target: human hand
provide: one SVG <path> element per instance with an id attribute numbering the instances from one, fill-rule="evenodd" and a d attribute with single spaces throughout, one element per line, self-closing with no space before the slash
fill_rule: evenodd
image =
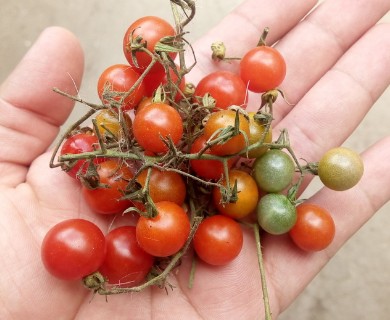
<path id="1" fill-rule="evenodd" d="M 0 282 L 1 301 L 0 318 L 23 318 L 27 316 L 40 319 L 103 318 L 110 317 L 138 319 L 152 318 L 187 319 L 216 319 L 224 317 L 250 319 L 262 316 L 262 298 L 252 232 L 245 233 L 244 251 L 232 264 L 218 269 L 201 264 L 197 266 L 194 288 L 187 289 L 190 256 L 184 259 L 177 275 L 169 280 L 176 288 L 167 295 L 163 290 L 153 288 L 137 294 L 109 297 L 108 304 L 103 297 L 93 297 L 78 283 L 68 283 L 54 279 L 45 272 L 39 259 L 40 243 L 48 228 L 58 222 L 71 217 L 89 218 L 106 231 L 112 218 L 100 217 L 89 211 L 80 196 L 78 186 L 60 171 L 47 168 L 51 153 L 45 153 L 71 109 L 71 102 L 49 91 L 54 86 L 71 93 L 79 86 L 82 70 L 82 53 L 76 40 L 66 31 L 57 28 L 47 30 L 17 69 L 0 89 L 1 100 L 1 156 L 2 214 L 0 220 L 3 227 L 0 244 L 3 254 L 3 275 Z M 390 82 L 387 72 L 390 64 L 387 52 L 390 45 L 389 26 L 372 26 L 389 7 L 385 0 L 368 4 L 370 12 L 365 6 L 331 1 L 316 10 L 309 20 L 294 27 L 315 2 L 282 4 L 254 1 L 246 1 L 239 10 L 246 16 L 255 14 L 261 17 L 240 18 L 236 15 L 224 21 L 224 25 L 209 34 L 195 46 L 199 62 L 192 76 L 194 81 L 219 66 L 209 60 L 209 46 L 212 41 L 224 40 L 231 55 L 239 55 L 244 52 L 231 50 L 234 33 L 246 29 L 245 37 L 240 36 L 243 50 L 255 44 L 263 26 L 270 26 L 269 44 L 279 39 L 278 48 L 286 58 L 289 73 L 282 87 L 294 107 L 279 101 L 275 107 L 276 129 L 287 128 L 296 153 L 303 158 L 314 161 L 326 150 L 343 142 L 357 125 Z M 384 139 L 364 153 L 365 175 L 357 187 L 341 194 L 323 190 L 310 199 L 327 207 L 335 219 L 337 231 L 334 243 L 325 251 L 314 254 L 305 254 L 294 247 L 286 237 L 264 236 L 262 240 L 272 310 L 275 316 L 285 309 L 340 247 L 390 196 L 387 186 L 389 171 L 382 159 L 387 158 L 390 152 L 389 139 Z M 260 21 L 248 32 L 247 21 Z M 348 21 L 337 13 L 349 10 Z M 344 212 L 354 212 L 353 217 L 347 216 Z M 330 35 L 325 30 L 333 30 Z"/>

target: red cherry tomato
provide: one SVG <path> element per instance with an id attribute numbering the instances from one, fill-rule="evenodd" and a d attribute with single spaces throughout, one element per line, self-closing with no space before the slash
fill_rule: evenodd
<path id="1" fill-rule="evenodd" d="M 224 169 L 223 165 L 221 161 L 217 160 L 195 159 L 197 160 L 190 160 L 190 164 L 192 169 L 196 174 L 198 176 L 205 179 L 210 180 L 217 180 L 221 178 L 224 173 Z M 207 140 L 204 135 L 203 135 L 194 140 L 190 150 L 190 154 L 196 154 L 205 147 Z M 236 159 L 232 158 L 228 160 L 228 168 L 232 167 Z M 208 149 L 203 154 L 212 154 L 212 150 Z"/>
<path id="2" fill-rule="evenodd" d="M 63 144 L 60 151 L 60 155 L 71 154 L 78 154 L 86 152 L 91 152 L 99 149 L 99 145 L 97 137 L 91 133 L 85 132 L 87 133 L 78 133 L 67 138 Z M 86 173 L 88 165 L 87 160 L 79 160 L 72 164 L 69 163 L 70 169 L 66 172 L 72 177 L 78 179 L 79 176 Z M 104 158 L 96 158 L 92 161 L 97 164 L 104 161 Z"/>
<path id="3" fill-rule="evenodd" d="M 130 91 L 138 80 L 140 76 L 130 65 L 121 64 L 117 64 L 111 66 L 104 70 L 98 80 L 97 89 L 99 97 L 104 104 L 112 104 L 113 102 L 120 103 L 123 110 L 129 110 L 134 108 L 141 100 L 145 94 L 145 88 L 142 82 L 138 85 L 132 93 L 125 97 L 125 94 Z M 107 95 L 113 95 L 110 97 Z"/>
<path id="4" fill-rule="evenodd" d="M 243 244 L 243 233 L 239 224 L 234 220 L 228 217 L 220 215 L 214 215 L 203 220 L 196 231 L 193 240 L 194 249 L 201 260 L 211 265 L 224 265 L 235 259 L 241 251 Z"/>
<path id="5" fill-rule="evenodd" d="M 174 108 L 164 103 L 153 103 L 138 111 L 133 122 L 133 133 L 136 140 L 143 149 L 156 153 L 167 152 L 168 148 L 161 138 L 165 139 L 170 138 L 174 144 L 178 144 L 178 143 L 182 137 L 183 131 L 183 124 L 182 119 L 178 111 Z"/>
<path id="6" fill-rule="evenodd" d="M 152 199 L 155 203 L 163 201 L 170 201 L 175 203 L 181 206 L 184 202 L 186 194 L 186 185 L 182 177 L 179 173 L 172 171 L 161 171 L 155 168 L 151 168 L 151 171 L 149 183 L 149 193 Z M 148 173 L 148 169 L 144 169 L 137 177 L 137 181 L 141 184 L 142 188 L 145 185 Z"/>
<path id="7" fill-rule="evenodd" d="M 333 240 L 335 233 L 335 225 L 332 217 L 328 211 L 321 207 L 315 204 L 303 203 L 297 206 L 297 220 L 294 226 L 289 232 L 289 234 L 295 244 L 300 248 L 306 251 L 319 251 L 325 249 Z"/>
<path id="8" fill-rule="evenodd" d="M 136 239 L 136 231 L 134 226 L 122 226 L 124 227 L 119 227 L 109 232 L 106 237 L 106 254 L 102 265 L 99 270 L 102 275 L 107 279 L 109 284 L 124 285 L 127 287 L 135 286 L 143 282 L 153 265 L 154 261 L 154 257 L 147 253 L 142 249 L 139 246 Z"/>
<path id="9" fill-rule="evenodd" d="M 177 253 L 184 245 L 190 233 L 190 222 L 188 217 L 183 208 L 175 203 L 167 201 L 164 201 L 156 203 L 157 213 L 156 217 L 152 218 L 140 217 L 136 226 L 136 235 L 138 243 L 145 251 L 154 256 L 161 257 L 166 257 Z"/>
<path id="10" fill-rule="evenodd" d="M 57 224 L 49 230 L 43 240 L 41 248 L 41 258 L 44 265 L 48 272 L 58 278 L 66 280 L 75 280 L 80 279 L 98 270 L 103 261 L 105 254 L 105 238 L 102 232 L 96 225 L 89 221 L 82 219 L 68 219 Z"/>
<path id="11" fill-rule="evenodd" d="M 246 138 L 245 140 L 244 133 L 248 139 L 250 135 L 249 122 L 242 114 L 239 114 L 239 127 L 240 133 L 232 137 L 227 141 L 220 144 L 216 144 L 211 147 L 212 153 L 219 155 L 230 155 L 238 153 L 244 149 L 247 145 Z M 234 127 L 236 119 L 236 112 L 232 110 L 220 110 L 222 111 L 215 112 L 211 114 L 206 123 L 204 129 L 204 136 L 208 139 L 212 138 L 214 139 L 218 137 L 218 135 L 213 135 L 220 131 L 219 130 L 227 128 L 229 126 Z"/>
<path id="12" fill-rule="evenodd" d="M 99 181 L 102 186 L 95 189 L 90 189 L 84 185 L 82 188 L 82 194 L 89 207 L 96 212 L 102 214 L 110 214 L 121 213 L 134 204 L 129 200 L 120 200 L 124 196 L 124 192 L 129 182 L 134 175 L 134 168 L 128 165 L 124 162 L 113 160 L 107 160 L 97 166 L 97 171 L 100 181 Z"/>
<path id="13" fill-rule="evenodd" d="M 160 85 L 164 87 L 165 92 L 169 95 L 169 89 L 176 90 L 176 94 L 174 98 L 175 101 L 180 101 L 183 97 L 182 92 L 183 94 L 186 88 L 185 76 L 182 77 L 178 84 L 178 76 L 175 71 L 171 68 L 169 68 L 169 79 L 167 75 L 165 71 L 157 73 L 148 73 L 145 77 L 143 81 L 146 91 L 145 90 L 146 96 L 153 96 L 154 92 Z M 174 84 L 170 89 L 168 85 L 169 80 Z M 178 66 L 175 67 L 179 70 Z"/>
<path id="14" fill-rule="evenodd" d="M 175 36 L 175 30 L 167 21 L 155 16 L 146 16 L 137 20 L 130 25 L 125 33 L 123 41 L 123 48 L 124 54 L 129 64 L 137 68 L 138 72 L 142 73 L 148 66 L 152 60 L 151 56 L 147 52 L 137 51 L 135 53 L 136 61 L 133 60 L 131 46 L 132 41 L 138 37 L 142 38 L 142 43 L 145 44 L 147 50 L 153 53 L 155 52 L 155 45 L 164 37 Z M 163 72 L 164 68 L 161 64 L 157 62 L 150 71 L 153 72 Z M 177 54 L 173 52 L 168 54 L 173 61 Z"/>
<path id="15" fill-rule="evenodd" d="M 242 58 L 240 62 L 240 76 L 250 91 L 257 92 L 257 93 L 264 92 L 277 88 L 281 84 L 285 77 L 286 73 L 286 64 L 284 59 L 280 52 L 273 48 L 268 46 L 258 46 L 248 51 Z"/>
<path id="16" fill-rule="evenodd" d="M 245 84 L 241 78 L 237 75 L 229 71 L 217 71 L 207 75 L 203 78 L 201 80 L 196 87 L 194 95 L 196 97 L 202 97 L 208 93 L 215 99 L 216 103 L 216 108 L 222 109 L 226 109 L 233 105 L 240 106 L 244 108 L 246 107 L 246 103 L 247 89 Z"/>

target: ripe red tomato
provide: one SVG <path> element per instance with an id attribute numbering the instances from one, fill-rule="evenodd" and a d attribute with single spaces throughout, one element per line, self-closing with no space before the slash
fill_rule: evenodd
<path id="1" fill-rule="evenodd" d="M 122 226 L 124 227 L 119 227 L 109 232 L 106 237 L 106 254 L 102 265 L 99 270 L 102 275 L 107 279 L 109 284 L 124 285 L 127 287 L 135 286 L 143 282 L 153 265 L 154 261 L 154 257 L 147 253 L 142 249 L 139 246 L 136 239 L 136 231 L 134 226 Z"/>
<path id="2" fill-rule="evenodd" d="M 332 217 L 327 210 L 315 204 L 307 203 L 303 203 L 297 206 L 297 220 L 294 226 L 289 232 L 289 234 L 295 244 L 300 248 L 306 251 L 319 251 L 325 249 L 332 241 L 335 235 L 335 225 Z"/>
<path id="3" fill-rule="evenodd" d="M 155 168 L 151 168 L 151 173 L 149 183 L 149 193 L 152 199 L 155 203 L 163 201 L 170 201 L 175 203 L 181 206 L 184 202 L 186 194 L 186 185 L 182 177 L 179 173 L 172 171 L 161 171 Z M 144 169 L 137 177 L 137 182 L 139 182 L 142 187 L 145 185 L 148 173 L 148 169 Z"/>
<path id="4" fill-rule="evenodd" d="M 277 88 L 281 84 L 285 77 L 286 73 L 286 64 L 282 54 L 274 48 L 267 46 L 258 46 L 248 51 L 242 58 L 240 62 L 240 76 L 250 91 L 257 92 L 257 93 L 264 92 Z"/>
<path id="5" fill-rule="evenodd" d="M 131 46 L 132 41 L 138 37 L 142 37 L 142 44 L 144 44 L 146 49 L 155 54 L 155 45 L 164 37 L 175 36 L 175 29 L 165 20 L 155 16 L 145 16 L 135 21 L 130 25 L 125 33 L 123 41 L 123 48 L 124 54 L 129 64 L 137 68 L 138 72 L 143 72 L 148 66 L 152 60 L 151 56 L 146 52 L 138 51 L 135 52 L 136 62 L 133 60 Z M 164 68 L 161 64 L 157 62 L 150 71 L 153 72 L 163 72 Z M 177 54 L 173 52 L 168 54 L 173 61 Z"/>
<path id="6" fill-rule="evenodd" d="M 65 140 L 61 148 L 60 153 L 61 155 L 70 154 L 78 154 L 86 152 L 91 152 L 99 149 L 99 145 L 97 137 L 91 133 L 83 132 L 71 136 Z M 82 159 L 77 161 L 74 163 L 68 163 L 70 168 L 66 171 L 72 178 L 78 179 L 78 176 L 86 173 L 88 165 L 87 160 Z M 102 158 L 94 158 L 93 163 L 97 164 L 105 160 Z"/>
<path id="7" fill-rule="evenodd" d="M 217 160 L 195 159 L 197 160 L 190 160 L 190 165 L 195 174 L 200 177 L 209 180 L 217 180 L 221 178 L 224 173 L 224 170 L 222 162 Z M 190 149 L 190 154 L 196 154 L 205 147 L 207 140 L 203 134 L 196 139 L 195 139 Z M 236 159 L 232 158 L 228 160 L 228 168 L 232 167 Z M 208 149 L 203 154 L 212 154 L 212 150 Z"/>
<path id="8" fill-rule="evenodd" d="M 233 218 L 238 219 L 242 218 L 248 215 L 254 211 L 257 205 L 259 197 L 259 194 L 256 182 L 249 174 L 240 170 L 234 169 L 229 172 L 229 184 L 232 189 L 235 183 L 237 183 L 237 189 L 238 193 L 236 202 L 222 204 L 222 195 L 219 187 L 214 187 L 213 192 L 213 203 L 216 207 L 219 213 L 226 215 Z M 226 179 L 224 179 L 220 182 L 223 186 L 227 185 Z"/>
<path id="9" fill-rule="evenodd" d="M 243 233 L 239 224 L 231 218 L 220 215 L 214 215 L 203 220 L 196 231 L 193 240 L 194 249 L 199 258 L 210 265 L 216 265 L 218 266 L 227 264 L 236 258 L 241 251 L 243 244 Z"/>
<path id="10" fill-rule="evenodd" d="M 120 200 L 124 196 L 124 192 L 129 182 L 134 175 L 134 167 L 132 167 L 125 162 L 114 160 L 107 160 L 97 166 L 97 172 L 99 176 L 100 182 L 103 186 L 95 189 L 90 189 L 85 186 L 82 187 L 82 194 L 89 207 L 96 212 L 102 214 L 110 214 L 121 213 L 134 204 L 129 200 Z"/>
<path id="11" fill-rule="evenodd" d="M 132 66 L 123 64 L 117 64 L 109 67 L 101 74 L 98 80 L 97 89 L 99 97 L 104 104 L 120 103 L 123 110 L 129 110 L 135 107 L 145 95 L 145 88 L 142 82 L 138 85 L 132 93 L 125 97 L 125 95 L 134 85 L 138 80 L 140 76 L 134 69 Z"/>
<path id="12" fill-rule="evenodd" d="M 176 94 L 174 100 L 178 102 L 184 97 L 180 92 L 184 93 L 186 86 L 185 77 L 183 76 L 178 84 L 178 77 L 175 71 L 171 68 L 169 68 L 169 79 L 165 71 L 161 72 L 148 73 L 145 77 L 143 81 L 146 90 L 145 92 L 146 96 L 153 96 L 154 92 L 160 85 L 164 87 L 165 92 L 169 95 L 170 94 L 168 85 L 167 85 L 169 80 L 174 84 L 178 87 L 171 90 L 177 89 Z M 179 66 L 176 66 L 177 70 L 179 70 Z"/>
<path id="13" fill-rule="evenodd" d="M 136 140 L 143 149 L 156 153 L 167 152 L 168 148 L 161 138 L 165 139 L 170 138 L 174 144 L 178 144 L 178 143 L 182 137 L 183 131 L 183 121 L 178 111 L 174 108 L 164 103 L 153 103 L 138 111 L 133 122 L 133 133 Z"/>
<path id="14" fill-rule="evenodd" d="M 105 253 L 105 237 L 101 230 L 92 222 L 82 219 L 70 219 L 61 222 L 52 227 L 47 233 L 43 240 L 41 248 L 41 258 L 44 265 L 48 272 L 58 278 L 66 280 L 75 280 L 80 279 L 98 270 L 104 259 Z"/>
<path id="15" fill-rule="evenodd" d="M 148 218 L 141 216 L 138 221 L 136 227 L 136 236 L 140 247 L 150 254 L 157 257 L 166 257 L 177 253 L 184 245 L 190 233 L 190 222 L 188 217 L 183 208 L 175 203 L 167 201 L 164 201 L 156 203 L 157 215 L 152 218 Z"/>
<path id="16" fill-rule="evenodd" d="M 241 152 L 246 146 L 246 142 L 245 138 L 243 134 L 245 134 L 248 139 L 250 132 L 249 125 L 249 121 L 241 114 L 239 114 L 239 127 L 240 133 L 237 135 L 232 137 L 227 141 L 223 143 L 214 145 L 211 149 L 214 154 L 219 155 L 230 155 Z M 204 135 L 208 140 L 213 136 L 213 138 L 213 139 L 218 137 L 218 135 L 214 136 L 213 135 L 219 130 L 224 129 L 229 126 L 233 127 L 235 126 L 236 112 L 232 110 L 220 110 L 222 111 L 215 112 L 211 114 L 206 123 L 204 129 Z"/>
<path id="17" fill-rule="evenodd" d="M 196 97 L 202 97 L 208 93 L 216 100 L 216 108 L 221 109 L 226 109 L 233 105 L 240 106 L 244 108 L 246 107 L 246 103 L 247 89 L 245 84 L 241 78 L 237 75 L 229 71 L 217 71 L 207 75 L 203 78 L 200 81 L 196 87 L 194 95 Z"/>

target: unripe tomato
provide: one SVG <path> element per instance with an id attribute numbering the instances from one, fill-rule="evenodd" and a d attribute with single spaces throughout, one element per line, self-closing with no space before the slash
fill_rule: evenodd
<path id="1" fill-rule="evenodd" d="M 318 175 L 323 184 L 330 189 L 338 191 L 343 191 L 351 188 L 359 182 L 364 172 L 364 165 L 362 160 L 358 154 L 352 150 L 344 147 L 337 147 L 339 148 L 334 148 L 326 152 L 320 160 L 318 164 Z"/>
<path id="2" fill-rule="evenodd" d="M 277 235 L 287 233 L 294 225 L 297 219 L 296 210 L 295 206 L 291 202 L 285 195 L 281 194 L 273 193 L 269 193 L 261 198 L 258 204 L 257 209 L 257 214 L 258 222 L 262 229 L 271 234 Z"/>
<path id="3" fill-rule="evenodd" d="M 295 169 L 294 162 L 288 154 L 278 149 L 273 149 L 268 151 L 255 160 L 252 167 L 252 175 L 256 181 L 260 189 L 267 192 L 279 192 L 283 190 L 291 184 L 294 175 Z"/>

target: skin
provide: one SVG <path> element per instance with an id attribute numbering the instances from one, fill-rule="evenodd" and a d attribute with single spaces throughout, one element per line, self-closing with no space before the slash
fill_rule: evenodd
<path id="1" fill-rule="evenodd" d="M 233 263 L 217 270 L 200 263 L 197 268 L 194 289 L 187 289 L 188 272 L 191 261 L 188 253 L 178 271 L 170 280 L 175 290 L 150 289 L 137 294 L 108 297 L 108 304 L 103 296 L 93 296 L 77 282 L 63 282 L 52 277 L 43 268 L 40 258 L 40 244 L 49 227 L 67 218 L 86 218 L 96 223 L 106 232 L 113 218 L 98 217 L 89 210 L 81 198 L 78 185 L 65 174 L 48 166 L 50 154 L 47 150 L 72 109 L 72 102 L 50 91 L 53 86 L 76 95 L 75 84 L 79 88 L 83 67 L 83 54 L 78 40 L 67 31 L 59 28 L 46 29 L 15 70 L 0 88 L 0 182 L 1 224 L 0 247 L 2 254 L 2 274 L 0 278 L 0 319 L 90 319 L 92 314 L 94 319 L 188 319 L 255 319 L 263 316 L 262 296 L 259 282 L 254 243 L 252 233 L 245 229 L 243 251 Z M 230 56 L 239 56 L 255 43 L 264 26 L 270 26 L 269 44 L 279 39 L 277 47 L 286 58 L 288 69 L 283 88 L 294 107 L 279 100 L 275 115 L 275 132 L 287 127 L 298 158 L 316 160 L 327 150 L 342 143 L 351 133 L 390 83 L 389 67 L 390 25 L 373 26 L 390 8 L 389 0 L 327 0 L 303 22 L 296 25 L 314 5 L 315 1 L 247 0 L 195 45 L 199 63 L 190 80 L 195 82 L 207 73 L 215 70 L 219 66 L 210 60 L 209 45 L 215 38 L 226 42 Z M 275 319 L 298 295 L 342 245 L 390 198 L 390 163 L 381 161 L 390 157 L 390 140 L 387 136 L 362 153 L 365 166 L 365 173 L 360 184 L 342 194 L 323 189 L 310 199 L 332 212 L 338 232 L 331 246 L 324 251 L 312 255 L 306 254 L 294 247 L 287 237 L 264 236 L 262 240 L 271 306 Z M 354 213 L 353 220 L 343 213 L 347 210 Z M 349 12 L 346 20 L 339 12 Z M 230 46 L 238 38 L 239 46 Z M 228 67 L 237 70 L 237 65 L 233 63 Z M 53 186 L 61 189 L 53 193 Z M 236 287 L 240 283 L 239 295 Z"/>

